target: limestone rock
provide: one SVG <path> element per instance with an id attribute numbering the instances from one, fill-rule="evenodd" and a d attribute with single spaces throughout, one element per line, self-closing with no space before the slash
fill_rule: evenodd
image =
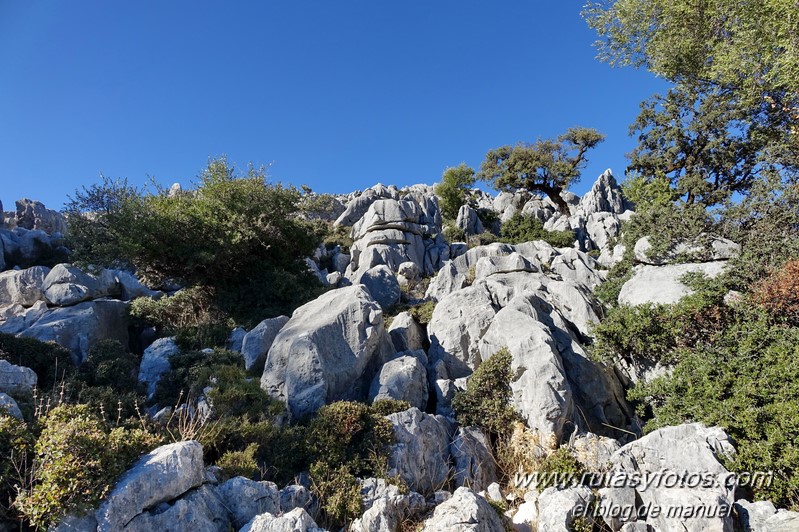
<path id="1" fill-rule="evenodd" d="M 647 303 L 660 304 L 669 304 L 678 302 L 681 298 L 693 292 L 684 284 L 679 279 L 688 273 L 701 273 L 711 278 L 717 277 L 724 269 L 727 263 L 721 261 L 686 264 L 676 264 L 660 266 L 644 265 L 635 266 L 633 276 L 622 286 L 619 296 L 619 304 L 634 306 Z"/>
<path id="2" fill-rule="evenodd" d="M 271 318 L 264 320 L 244 336 L 241 350 L 245 363 L 245 369 L 249 370 L 255 366 L 265 362 L 267 354 L 280 330 L 288 323 L 289 319 L 287 316 L 278 316 L 280 317 Z"/>
<path id="3" fill-rule="evenodd" d="M 484 232 L 485 230 L 479 218 L 477 211 L 467 205 L 462 205 L 458 212 L 455 225 L 459 229 L 467 236 L 480 234 Z"/>
<path id="4" fill-rule="evenodd" d="M 316 524 L 310 515 L 302 508 L 297 508 L 281 516 L 276 516 L 270 513 L 264 513 L 257 516 L 238 531 L 241 532 L 324 532 Z"/>
<path id="5" fill-rule="evenodd" d="M 48 302 L 57 306 L 67 306 L 106 295 L 97 279 L 87 274 L 78 268 L 67 264 L 58 264 L 49 272 L 42 285 L 42 290 Z"/>
<path id="6" fill-rule="evenodd" d="M 0 414 L 6 414 L 18 419 L 23 420 L 23 415 L 18 405 L 14 399 L 6 393 L 0 392 Z M 2 365 L 0 365 L 0 372 L 3 371 Z M 0 379 L 4 378 L 3 377 L 2 373 L 0 373 Z M 3 387 L 2 383 L 0 383 L 0 387 Z"/>
<path id="7" fill-rule="evenodd" d="M 409 312 L 402 312 L 394 316 L 388 329 L 389 334 L 395 349 L 397 352 L 408 351 L 413 351 L 425 348 L 426 334 L 424 330 L 413 318 Z"/>
<path id="8" fill-rule="evenodd" d="M 0 359 L 0 392 L 6 393 L 12 395 L 20 393 L 23 394 L 30 394 L 37 383 L 37 374 L 31 369 L 26 367 L 14 365 L 3 359 Z"/>
<path id="9" fill-rule="evenodd" d="M 135 517 L 121 529 L 127 532 L 151 532 L 157 530 L 163 532 L 183 532 L 187 530 L 194 532 L 226 532 L 230 529 L 227 508 L 215 490 L 210 486 L 202 485 L 173 502 L 165 502 L 158 505 L 153 509 L 143 512 Z"/>
<path id="10" fill-rule="evenodd" d="M 17 304 L 27 307 L 33 306 L 36 302 L 44 300 L 44 295 L 42 289 L 46 276 L 50 273 L 50 269 L 42 266 L 36 266 L 23 270 L 11 270 L 0 273 L 0 300 L 5 304 Z"/>
<path id="11" fill-rule="evenodd" d="M 40 202 L 27 199 L 16 200 L 16 223 L 17 227 L 33 230 L 41 230 L 47 233 L 66 233 L 67 229 L 67 225 L 65 217 L 56 211 L 48 209 Z"/>
<path id="12" fill-rule="evenodd" d="M 586 486 L 576 486 L 563 489 L 555 487 L 549 487 L 541 493 L 538 500 L 539 512 L 538 532 L 569 532 L 576 517 L 583 515 L 588 507 L 592 502 L 594 497 L 590 489 Z"/>
<path id="13" fill-rule="evenodd" d="M 274 483 L 262 481 L 258 482 L 239 476 L 231 479 L 218 487 L 217 491 L 229 512 L 236 529 L 241 528 L 256 516 L 264 513 L 279 514 L 281 509 L 278 489 Z"/>
<path id="14" fill-rule="evenodd" d="M 161 503 L 176 499 L 191 489 L 201 485 L 205 476 L 202 447 L 197 441 L 185 441 L 159 447 L 138 460 L 130 470 L 123 475 L 97 511 L 98 532 L 113 532 L 121 530 L 137 516 Z"/>
<path id="15" fill-rule="evenodd" d="M 407 483 L 411 490 L 426 494 L 432 493 L 446 483 L 449 477 L 449 443 L 450 439 L 446 422 L 440 417 L 428 415 L 416 408 L 412 408 L 406 411 L 392 414 L 387 417 L 393 426 L 396 443 L 392 447 L 389 461 L 391 474 L 399 475 Z"/>
<path id="16" fill-rule="evenodd" d="M 371 381 L 378 369 L 393 351 L 388 335 L 383 325 L 383 316 L 381 308 L 361 284 L 330 291 L 297 309 L 276 337 L 268 353 L 260 386 L 273 397 L 286 403 L 292 416 L 300 418 L 317 410 L 326 403 L 349 399 L 365 399 Z"/>
<path id="17" fill-rule="evenodd" d="M 366 271 L 357 281 L 363 284 L 372 296 L 375 301 L 381 306 L 383 310 L 387 310 L 399 302 L 401 294 L 399 283 L 397 279 L 390 269 L 384 265 L 378 265 Z"/>
<path id="18" fill-rule="evenodd" d="M 484 434 L 477 427 L 463 427 L 458 429 L 451 443 L 450 448 L 454 464 L 454 481 L 456 486 L 465 486 L 477 491 L 482 491 L 497 480 L 497 470 L 490 443 Z"/>
<path id="19" fill-rule="evenodd" d="M 180 349 L 175 342 L 174 337 L 168 337 L 159 339 L 145 349 L 140 366 L 138 377 L 138 381 L 146 385 L 148 398 L 152 398 L 155 393 L 157 384 L 163 375 L 167 373 L 172 369 L 169 360 L 172 356 L 180 353 Z"/>
<path id="20" fill-rule="evenodd" d="M 450 499 L 436 507 L 433 516 L 425 522 L 423 532 L 462 532 L 466 531 L 483 532 L 499 532 L 505 529 L 502 520 L 487 501 L 466 487 L 459 487 Z"/>
<path id="21" fill-rule="evenodd" d="M 375 377 L 370 388 L 369 398 L 372 402 L 383 399 L 391 399 L 407 401 L 410 405 L 423 410 L 428 403 L 428 384 L 427 373 L 424 365 L 420 360 L 420 356 L 413 356 L 406 354 L 386 362 Z M 427 358 L 424 352 L 419 350 L 421 357 Z"/>

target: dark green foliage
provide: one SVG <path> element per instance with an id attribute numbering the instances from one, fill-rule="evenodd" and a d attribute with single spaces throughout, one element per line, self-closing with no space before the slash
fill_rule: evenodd
<path id="1" fill-rule="evenodd" d="M 254 479 L 259 472 L 259 466 L 256 460 L 256 453 L 259 447 L 258 443 L 250 443 L 243 451 L 226 451 L 216 463 L 225 473 L 230 478 L 238 476 Z"/>
<path id="2" fill-rule="evenodd" d="M 351 236 L 351 228 L 339 225 L 337 226 L 330 227 L 323 240 L 324 245 L 328 249 L 332 249 L 338 246 L 340 246 L 342 253 L 349 253 L 350 248 L 353 244 L 353 240 Z"/>
<path id="3" fill-rule="evenodd" d="M 625 258 L 610 269 L 607 274 L 606 280 L 594 290 L 594 296 L 600 301 L 606 305 L 612 306 L 616 304 L 623 285 L 633 276 L 632 265 L 630 258 Z"/>
<path id="4" fill-rule="evenodd" d="M 655 415 L 646 425 L 647 430 L 689 421 L 696 421 L 723 427 L 737 444 L 737 454 L 728 467 L 734 471 L 776 471 L 773 486 L 754 490 L 752 500 L 769 499 L 777 506 L 797 508 L 799 504 L 799 396 L 799 329 L 773 325 L 764 313 L 739 308 L 735 321 L 711 342 L 701 344 L 695 349 L 681 349 L 672 374 L 631 390 L 630 399 L 640 402 L 639 411 L 643 414 L 649 407 Z"/>
<path id="5" fill-rule="evenodd" d="M 139 357 L 131 353 L 116 340 L 103 340 L 94 345 L 89 351 L 86 359 L 77 372 L 77 378 L 90 386 L 112 386 L 119 391 L 135 391 L 138 384 L 137 376 L 140 362 Z"/>
<path id="6" fill-rule="evenodd" d="M 464 242 L 466 239 L 466 235 L 464 231 L 456 226 L 452 221 L 445 223 L 442 233 L 449 242 Z"/>
<path id="7" fill-rule="evenodd" d="M 35 444 L 35 456 L 33 460 L 33 484 L 31 488 L 20 493 L 15 502 L 16 509 L 35 527 L 43 528 L 69 513 L 81 513 L 91 509 L 105 496 L 119 475 L 128 469 L 139 456 L 158 445 L 159 439 L 152 434 L 139 429 L 111 428 L 85 405 L 62 405 L 51 410 L 42 421 L 43 426 L 41 434 Z"/>
<path id="8" fill-rule="evenodd" d="M 539 140 L 532 144 L 520 143 L 515 146 L 507 145 L 488 151 L 477 178 L 488 182 L 497 190 L 512 192 L 522 189 L 546 194 L 564 215 L 569 215 L 568 205 L 560 194 L 579 179 L 581 170 L 587 162 L 585 158 L 586 152 L 604 140 L 604 136 L 591 128 L 569 128 L 564 134 L 553 140 Z"/>
<path id="9" fill-rule="evenodd" d="M 379 399 L 381 400 L 374 401 L 371 406 L 372 410 L 377 414 L 383 416 L 387 416 L 394 413 L 402 412 L 411 408 L 411 406 L 409 402 L 401 400 L 389 399 Z"/>
<path id="10" fill-rule="evenodd" d="M 27 338 L 18 338 L 10 334 L 0 333 L 0 358 L 4 359 L 13 364 L 31 368 L 38 376 L 38 389 L 48 393 L 55 385 L 68 379 L 75 371 L 71 355 L 67 350 L 54 343 L 45 343 L 35 339 Z"/>
<path id="11" fill-rule="evenodd" d="M 555 481 L 558 477 L 580 479 L 585 472 L 585 468 L 578 460 L 573 452 L 568 447 L 562 446 L 551 453 L 541 462 L 539 471 L 542 473 L 548 473 L 551 475 L 543 475 L 544 480 L 538 484 L 537 489 L 541 492 L 548 487 L 555 485 Z"/>
<path id="12" fill-rule="evenodd" d="M 207 287 L 219 308 L 238 322 L 253 324 L 266 317 L 288 313 L 321 290 L 321 284 L 305 270 L 304 257 L 310 256 L 322 238 L 317 227 L 297 216 L 300 193 L 295 189 L 266 183 L 264 171 L 251 168 L 241 177 L 223 158 L 211 162 L 200 175 L 197 189 L 172 195 L 162 188 L 147 196 L 121 182 L 108 181 L 77 193 L 67 210 L 76 258 L 99 265 L 117 264 L 118 260 L 136 268 L 140 274 L 156 283 L 172 279 L 193 286 Z"/>
<path id="13" fill-rule="evenodd" d="M 508 431 L 512 431 L 514 421 L 518 420 L 518 415 L 511 405 L 512 392 L 510 385 L 512 378 L 512 372 L 511 368 L 512 356 L 507 349 L 502 349 L 483 362 L 472 375 L 468 381 L 466 391 L 457 393 L 451 404 L 456 413 L 458 422 L 461 426 L 477 426 L 496 436 L 508 435 Z"/>
<path id="14" fill-rule="evenodd" d="M 36 437 L 26 423 L 3 413 L 0 417 L 0 528 L 4 525 L 6 520 L 13 516 L 12 504 L 16 494 L 15 486 L 21 484 L 24 480 L 19 477 L 15 464 L 24 464 L 32 453 Z"/>
<path id="15" fill-rule="evenodd" d="M 469 189 L 475 184 L 475 170 L 461 162 L 460 166 L 447 168 L 443 173 L 441 182 L 435 186 L 435 193 L 439 198 L 439 203 L 443 217 L 449 220 L 453 220 L 457 218 L 458 212 L 461 206 L 467 203 Z"/>
<path id="16" fill-rule="evenodd" d="M 363 513 L 363 504 L 360 484 L 349 468 L 345 465 L 334 466 L 325 461 L 318 461 L 311 465 L 310 472 L 313 482 L 312 490 L 319 497 L 324 515 L 324 521 L 331 528 L 338 529 L 344 525 L 345 529 L 349 522 Z"/>
<path id="17" fill-rule="evenodd" d="M 517 244 L 537 240 L 543 240 L 555 247 L 570 247 L 574 244 L 575 236 L 572 231 L 549 231 L 545 230 L 541 221 L 532 216 L 517 213 L 501 225 L 501 241 L 512 244 Z"/>

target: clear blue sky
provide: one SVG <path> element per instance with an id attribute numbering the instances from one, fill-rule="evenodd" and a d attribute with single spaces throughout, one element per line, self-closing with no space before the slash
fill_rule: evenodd
<path id="1" fill-rule="evenodd" d="M 637 114 L 640 101 L 666 86 L 645 71 L 612 68 L 595 60 L 594 36 L 579 15 L 583 1 L 348 0 L 332 1 L 106 1 L 0 0 L 0 198 L 8 211 L 18 197 L 36 198 L 57 209 L 76 188 L 96 182 L 100 173 L 144 184 L 149 174 L 166 186 L 176 181 L 188 186 L 209 158 L 223 154 L 238 165 L 269 163 L 272 180 L 307 185 L 320 192 L 347 192 L 377 183 L 404 185 L 437 181 L 445 167 L 464 162 L 477 168 L 487 150 L 500 145 L 556 135 L 573 125 L 593 126 L 607 135 L 606 142 L 590 154 L 590 164 L 575 192 L 582 193 L 607 166 L 621 176 L 634 141 L 626 135 L 629 124 Z"/>

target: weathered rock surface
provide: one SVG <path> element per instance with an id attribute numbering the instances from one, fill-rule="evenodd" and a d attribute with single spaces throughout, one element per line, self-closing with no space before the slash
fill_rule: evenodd
<path id="1" fill-rule="evenodd" d="M 393 354 L 393 348 L 383 325 L 383 316 L 381 308 L 360 284 L 333 290 L 297 309 L 276 337 L 268 354 L 260 386 L 273 397 L 286 403 L 291 415 L 297 418 L 313 413 L 326 403 L 348 399 L 365 399 L 372 379 L 384 361 Z"/>
<path id="2" fill-rule="evenodd" d="M 167 373 L 171 370 L 169 359 L 173 356 L 181 352 L 175 341 L 174 337 L 168 337 L 159 339 L 152 343 L 149 347 L 145 349 L 140 366 L 138 376 L 138 381 L 146 385 L 148 398 L 152 398 L 155 393 L 157 384 L 163 375 Z"/>
<path id="3" fill-rule="evenodd" d="M 66 233 L 67 225 L 65 217 L 56 211 L 48 209 L 40 202 L 27 199 L 16 200 L 16 226 L 22 228 L 30 230 L 41 230 L 47 233 Z"/>
<path id="4" fill-rule="evenodd" d="M 7 414 L 15 418 L 22 420 L 23 416 L 21 411 L 18 405 L 14 399 L 6 393 L 0 392 L 0 414 Z M 3 370 L 2 366 L 0 366 L 0 379 L 3 378 L 2 372 Z M 2 387 L 2 383 L 0 383 L 0 387 Z"/>
<path id="5" fill-rule="evenodd" d="M 477 211 L 467 205 L 462 205 L 458 212 L 455 226 L 462 231 L 463 231 L 466 236 L 475 235 L 483 233 L 485 230 L 478 216 Z"/>
<path id="6" fill-rule="evenodd" d="M 392 447 L 389 463 L 391 475 L 399 475 L 412 490 L 425 494 L 431 494 L 445 484 L 449 477 L 449 464 L 450 454 L 449 447 L 450 437 L 447 423 L 443 418 L 426 414 L 415 407 L 403 412 L 392 414 L 387 417 L 393 426 L 396 443 Z"/>
<path id="7" fill-rule="evenodd" d="M 385 310 L 387 310 L 399 302 L 401 294 L 399 283 L 393 272 L 386 265 L 378 265 L 366 271 L 357 281 L 364 285 L 377 303 Z"/>
<path id="8" fill-rule="evenodd" d="M 375 377 L 370 387 L 369 398 L 371 402 L 383 399 L 391 399 L 407 401 L 410 405 L 423 410 L 428 403 L 428 381 L 425 367 L 426 355 L 421 350 L 413 354 L 405 354 L 386 362 Z"/>
<path id="9" fill-rule="evenodd" d="M 388 329 L 389 334 L 395 349 L 397 352 L 408 351 L 413 351 L 421 349 L 425 349 L 426 333 L 422 327 L 414 320 L 410 313 L 406 312 L 401 312 L 393 318 Z"/>
<path id="10" fill-rule="evenodd" d="M 33 306 L 36 302 L 44 300 L 44 296 L 42 288 L 46 277 L 49 273 L 51 269 L 41 266 L 37 266 L 23 270 L 12 270 L 0 273 L 0 301 L 4 304 L 17 304 L 27 307 Z"/>
<path id="11" fill-rule="evenodd" d="M 477 427 L 463 427 L 458 429 L 450 445 L 450 449 L 454 465 L 454 484 L 459 487 L 464 486 L 478 492 L 484 490 L 498 479 L 497 468 L 491 450 L 491 446 L 487 437 Z"/>
<path id="12" fill-rule="evenodd" d="M 693 292 L 680 279 L 688 273 L 700 273 L 712 278 L 720 274 L 726 266 L 726 261 L 715 261 L 704 263 L 674 264 L 661 266 L 643 265 L 635 266 L 632 278 L 625 282 L 621 289 L 618 300 L 620 304 L 633 306 L 647 303 L 660 304 L 670 304 L 675 303 Z"/>
<path id="13" fill-rule="evenodd" d="M 261 322 L 244 336 L 241 352 L 244 358 L 245 366 L 247 370 L 265 362 L 266 356 L 274 341 L 277 335 L 289 320 L 288 316 L 281 316 L 273 318 L 267 319 Z"/>
<path id="14" fill-rule="evenodd" d="M 164 502 L 151 509 L 140 514 L 135 517 L 120 530 L 127 532 L 150 532 L 154 531 L 173 532 L 183 532 L 189 530 L 193 532 L 228 532 L 230 523 L 226 506 L 215 490 L 211 486 L 203 485 L 198 488 L 194 489 L 175 501 L 170 503 Z"/>
<path id="15" fill-rule="evenodd" d="M 466 487 L 459 487 L 450 499 L 436 507 L 433 516 L 426 521 L 423 530 L 425 532 L 462 532 L 466 531 L 483 532 L 499 532 L 505 529 L 502 520 L 487 501 Z"/>
<path id="16" fill-rule="evenodd" d="M 12 395 L 20 393 L 23 394 L 30 394 L 37 383 L 37 375 L 32 369 L 25 367 L 12 364 L 4 359 L 0 359 L 0 392 L 6 393 Z"/>
<path id="17" fill-rule="evenodd" d="M 561 489 L 554 487 L 549 487 L 542 492 L 538 499 L 538 509 L 539 513 L 538 532 L 570 532 L 572 524 L 576 518 L 585 513 L 585 509 L 590 505 L 594 498 L 590 489 L 586 486 L 577 486 Z"/>
<path id="18" fill-rule="evenodd" d="M 42 285 L 42 292 L 49 303 L 58 306 L 67 306 L 107 295 L 107 290 L 104 290 L 99 281 L 76 267 L 68 264 L 58 264 L 49 272 Z"/>
<path id="19" fill-rule="evenodd" d="M 265 513 L 255 517 L 251 521 L 241 528 L 239 532 L 324 532 L 316 524 L 310 515 L 303 508 L 297 508 L 281 516 L 276 516 L 269 513 Z"/>
<path id="20" fill-rule="evenodd" d="M 98 532 L 114 532 L 122 530 L 137 516 L 161 503 L 176 499 L 191 489 L 199 487 L 203 483 L 204 475 L 203 453 L 201 445 L 195 441 L 185 441 L 160 447 L 142 457 L 117 483 L 95 514 L 98 524 Z"/>
<path id="21" fill-rule="evenodd" d="M 217 491 L 229 513 L 234 526 L 238 529 L 244 526 L 256 516 L 264 513 L 279 514 L 281 510 L 280 501 L 280 494 L 275 483 L 262 481 L 258 482 L 239 476 L 231 479 L 218 487 Z"/>

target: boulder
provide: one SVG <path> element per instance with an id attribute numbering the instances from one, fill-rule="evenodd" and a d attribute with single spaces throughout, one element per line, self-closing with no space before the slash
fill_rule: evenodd
<path id="1" fill-rule="evenodd" d="M 14 399 L 6 393 L 0 392 L 0 414 L 7 414 L 22 421 L 23 417 L 18 405 Z M 4 378 L 1 372 L 3 371 L 2 365 L 0 365 L 0 379 Z M 2 387 L 2 383 L 0 383 L 0 387 Z"/>
<path id="2" fill-rule="evenodd" d="M 152 290 L 147 287 L 132 274 L 123 270 L 105 270 L 112 274 L 120 290 L 119 297 L 124 301 L 129 301 L 141 297 L 146 297 L 156 299 L 163 297 L 164 293 L 160 291 Z"/>
<path id="3" fill-rule="evenodd" d="M 0 359 L 0 392 L 6 393 L 11 395 L 20 394 L 31 394 L 37 383 L 37 374 L 31 369 L 26 367 L 14 365 L 3 359 Z"/>
<path id="4" fill-rule="evenodd" d="M 214 489 L 207 485 L 203 485 L 198 488 L 194 489 L 175 501 L 161 503 L 154 508 L 140 514 L 135 517 L 121 529 L 125 532 L 183 532 L 187 530 L 194 532 L 228 532 L 230 523 L 226 506 Z"/>
<path id="5" fill-rule="evenodd" d="M 455 225 L 459 229 L 467 236 L 480 234 L 484 232 L 485 230 L 479 218 L 477 211 L 467 205 L 462 205 L 458 212 Z"/>
<path id="6" fill-rule="evenodd" d="M 614 475 L 654 475 L 659 473 L 663 480 L 635 486 L 636 498 L 642 506 L 657 505 L 662 508 L 672 508 L 691 511 L 704 509 L 704 514 L 686 518 L 665 512 L 645 520 L 657 530 L 671 530 L 732 532 L 733 525 L 729 510 L 734 502 L 735 480 L 719 460 L 724 457 L 729 458 L 735 453 L 729 438 L 722 429 L 694 423 L 662 428 L 622 447 L 611 456 L 610 463 Z M 709 486 L 704 483 L 705 476 L 710 476 L 714 481 Z"/>
<path id="7" fill-rule="evenodd" d="M 37 266 L 23 270 L 13 270 L 0 273 L 0 300 L 5 304 L 17 304 L 27 307 L 33 306 L 36 302 L 44 300 L 44 295 L 42 290 L 45 279 L 50 272 L 49 268 L 41 266 Z"/>
<path id="8" fill-rule="evenodd" d="M 67 306 L 108 295 L 103 289 L 99 281 L 76 267 L 68 264 L 58 264 L 49 272 L 42 285 L 42 292 L 49 303 L 58 306 Z"/>
<path id="9" fill-rule="evenodd" d="M 605 212 L 620 214 L 629 209 L 630 205 L 626 202 L 621 189 L 609 168 L 602 174 L 601 174 L 590 190 L 580 199 L 578 208 L 582 212 L 587 215 L 592 213 Z"/>
<path id="10" fill-rule="evenodd" d="M 454 437 L 450 445 L 450 450 L 454 465 L 454 484 L 459 487 L 464 486 L 476 491 L 482 491 L 497 480 L 497 469 L 488 438 L 477 427 L 460 427 Z"/>
<path id="11" fill-rule="evenodd" d="M 260 386 L 273 397 L 286 403 L 291 415 L 296 418 L 311 414 L 327 403 L 339 400 L 365 400 L 372 379 L 384 361 L 390 357 L 393 348 L 383 324 L 382 310 L 362 285 L 355 285 L 330 291 L 297 309 L 276 337 L 268 353 Z"/>
<path id="12" fill-rule="evenodd" d="M 31 308 L 26 314 L 15 319 L 8 320 L 0 326 L 0 331 L 45 342 L 52 341 L 69 350 L 75 363 L 84 361 L 90 348 L 101 340 L 116 340 L 126 346 L 128 342 L 127 304 L 121 301 L 109 300 L 97 300 L 80 303 L 70 307 L 48 309 L 44 306 Z"/>
<path id="13" fill-rule="evenodd" d="M 395 350 L 398 352 L 407 351 L 413 351 L 421 349 L 425 349 L 426 335 L 425 331 L 414 319 L 409 312 L 402 312 L 393 317 L 389 326 L 388 331 Z"/>
<path id="14" fill-rule="evenodd" d="M 721 274 L 727 264 L 723 260 L 704 263 L 674 264 L 661 266 L 645 265 L 638 265 L 633 270 L 633 275 L 622 287 L 618 299 L 620 304 L 634 306 L 648 303 L 659 304 L 669 304 L 676 303 L 685 296 L 694 292 L 679 280 L 688 273 L 700 273 L 712 278 Z"/>
<path id="15" fill-rule="evenodd" d="M 555 487 L 549 487 L 542 492 L 538 499 L 538 509 L 539 513 L 538 532 L 568 532 L 572 530 L 571 526 L 575 519 L 588 513 L 589 508 L 595 497 L 588 486 L 576 486 L 563 489 Z"/>
<path id="16" fill-rule="evenodd" d="M 40 202 L 27 199 L 16 200 L 16 226 L 22 228 L 33 230 L 41 230 L 47 233 L 66 233 L 67 229 L 66 217 L 56 211 L 48 209 Z"/>
<path id="17" fill-rule="evenodd" d="M 280 503 L 280 495 L 276 485 L 271 482 L 258 482 L 239 476 L 229 480 L 218 487 L 217 491 L 231 516 L 234 527 L 238 529 L 244 526 L 256 516 L 264 513 L 279 514 L 281 510 Z"/>
<path id="18" fill-rule="evenodd" d="M 288 316 L 281 316 L 264 320 L 244 336 L 241 352 L 244 358 L 245 368 L 248 370 L 265 362 L 266 356 L 274 341 L 278 333 L 289 320 Z"/>
<path id="19" fill-rule="evenodd" d="M 287 513 L 296 508 L 303 508 L 313 515 L 317 514 L 318 504 L 315 498 L 309 489 L 304 486 L 296 484 L 287 486 L 279 492 L 280 513 Z"/>
<path id="20" fill-rule="evenodd" d="M 389 460 L 390 476 L 398 475 L 405 481 L 411 490 L 426 494 L 430 494 L 446 484 L 449 478 L 450 438 L 448 430 L 448 424 L 442 417 L 426 414 L 416 407 L 405 411 L 392 414 L 386 417 L 392 424 L 396 442 L 392 446 Z"/>
<path id="21" fill-rule="evenodd" d="M 318 527 L 311 516 L 302 508 L 297 508 L 281 516 L 276 516 L 270 513 L 264 513 L 253 518 L 252 520 L 239 530 L 239 532 L 323 532 L 323 529 Z"/>
<path id="22" fill-rule="evenodd" d="M 138 381 L 146 385 L 148 398 L 152 398 L 155 393 L 157 384 L 163 375 L 167 373 L 172 369 L 169 360 L 172 356 L 180 353 L 180 349 L 175 342 L 174 337 L 160 338 L 154 342 L 148 347 L 144 351 L 138 374 Z"/>
<path id="23" fill-rule="evenodd" d="M 680 259 L 686 257 L 692 262 L 705 262 L 727 260 L 737 257 L 740 253 L 741 246 L 732 241 L 718 236 L 703 233 L 692 240 L 678 243 L 664 254 L 660 256 L 652 256 L 652 249 L 651 238 L 647 236 L 640 238 L 634 246 L 634 255 L 637 262 L 657 266 L 679 262 L 688 262 Z"/>
<path id="24" fill-rule="evenodd" d="M 337 226 L 352 226 L 365 215 L 372 203 L 382 198 L 399 199 L 399 191 L 394 187 L 386 187 L 381 184 L 378 184 L 365 190 L 361 194 L 349 201 L 343 213 L 338 217 L 334 223 Z"/>
<path id="25" fill-rule="evenodd" d="M 505 530 L 502 519 L 487 501 L 466 487 L 461 487 L 456 490 L 451 498 L 436 507 L 432 517 L 425 521 L 423 532 L 462 532 L 466 531 L 483 532 L 497 532 Z"/>
<path id="26" fill-rule="evenodd" d="M 363 284 L 372 296 L 375 301 L 381 306 L 383 310 L 387 310 L 395 305 L 399 302 L 401 294 L 399 283 L 397 279 L 390 269 L 384 265 L 378 265 L 366 271 L 357 281 Z"/>
<path id="27" fill-rule="evenodd" d="M 425 366 L 419 358 L 426 359 L 425 352 L 420 350 L 416 355 L 407 354 L 393 359 L 385 363 L 373 380 L 370 389 L 369 398 L 372 402 L 383 399 L 390 399 L 406 401 L 416 408 L 424 409 L 428 401 L 428 381 Z"/>
<path id="28" fill-rule="evenodd" d="M 117 482 L 114 488 L 101 505 L 95 514 L 98 524 L 97 532 L 109 532 L 121 530 L 137 516 L 159 504 L 176 499 L 191 489 L 199 487 L 203 482 L 205 475 L 202 446 L 197 441 L 184 441 L 159 447 L 141 458 Z"/>

